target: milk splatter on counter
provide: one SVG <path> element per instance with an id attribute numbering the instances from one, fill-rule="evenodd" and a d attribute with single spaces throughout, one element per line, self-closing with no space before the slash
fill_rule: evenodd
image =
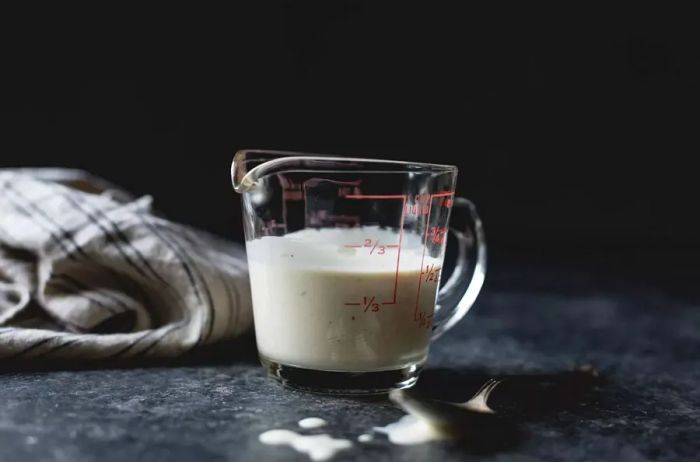
<path id="1" fill-rule="evenodd" d="M 348 449 L 352 447 L 352 443 L 347 439 L 334 438 L 327 434 L 309 435 L 301 435 L 293 431 L 281 429 L 275 429 L 264 432 L 259 437 L 259 441 L 268 445 L 287 445 L 299 452 L 307 454 L 312 461 L 323 461 L 328 460 L 340 451 Z"/>
<path id="2" fill-rule="evenodd" d="M 305 418 L 299 421 L 298 424 L 301 428 L 310 429 L 322 427 L 327 425 L 327 422 L 323 419 L 315 417 L 308 417 L 310 418 Z"/>
<path id="3" fill-rule="evenodd" d="M 399 420 L 384 427 L 375 427 L 374 430 L 380 433 L 386 434 L 390 442 L 399 445 L 414 445 L 426 443 L 431 441 L 447 439 L 447 435 L 441 432 L 433 426 L 426 420 L 417 417 L 413 415 L 405 415 Z"/>

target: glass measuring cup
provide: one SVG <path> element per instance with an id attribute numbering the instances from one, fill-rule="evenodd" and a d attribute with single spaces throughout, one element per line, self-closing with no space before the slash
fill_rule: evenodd
<path id="1" fill-rule="evenodd" d="M 375 393 L 412 386 L 428 356 L 429 342 L 453 326 L 471 308 L 485 279 L 486 249 L 482 224 L 471 201 L 455 196 L 457 168 L 453 166 L 274 151 L 244 150 L 236 152 L 231 170 L 234 189 L 242 194 L 243 218 L 252 294 L 255 328 L 260 360 L 272 377 L 291 387 L 327 393 Z M 448 231 L 455 236 L 459 252 L 453 272 L 439 290 Z M 452 212 L 462 225 L 448 226 Z"/>

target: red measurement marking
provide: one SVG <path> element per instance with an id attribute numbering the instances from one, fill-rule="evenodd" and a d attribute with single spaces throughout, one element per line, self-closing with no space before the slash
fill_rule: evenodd
<path id="1" fill-rule="evenodd" d="M 431 194 L 431 200 L 435 197 L 443 197 L 452 196 L 456 193 L 452 192 L 445 192 L 441 193 Z"/>
<path id="2" fill-rule="evenodd" d="M 369 248 L 370 250 L 369 254 L 371 255 L 375 253 L 375 250 L 377 255 L 384 255 L 387 248 L 400 248 L 400 245 L 396 244 L 389 245 L 381 244 L 380 246 L 380 240 L 364 239 L 364 244 L 345 244 L 344 247 L 349 248 Z"/>
<path id="3" fill-rule="evenodd" d="M 369 300 L 368 300 L 367 296 L 363 297 L 363 303 L 364 311 L 366 312 L 371 308 L 373 312 L 378 312 L 379 310 L 379 304 L 375 302 L 375 298 L 373 295 Z"/>
<path id="4" fill-rule="evenodd" d="M 407 195 L 370 195 L 354 194 L 345 196 L 346 198 L 353 199 L 402 199 L 402 209 L 399 228 L 399 243 L 396 247 L 398 248 L 397 257 L 395 279 L 393 297 L 391 301 L 382 302 L 382 305 L 389 305 L 396 304 L 398 287 L 399 274 L 401 250 L 403 235 L 404 221 L 406 210 Z M 385 247 L 395 247 L 393 245 Z"/>
<path id="5" fill-rule="evenodd" d="M 338 186 L 337 193 L 339 197 L 344 197 L 352 193 L 359 193 L 362 180 L 346 181 L 341 181 L 322 178 L 312 178 L 303 182 L 303 189 L 304 199 L 305 201 L 308 192 L 308 188 L 317 186 L 319 183 L 324 182 L 330 183 Z"/>
<path id="6" fill-rule="evenodd" d="M 347 181 L 333 180 L 325 178 L 312 178 L 304 181 L 304 186 L 315 186 L 322 182 L 326 182 L 334 184 L 340 186 L 358 186 L 362 184 L 362 180 Z"/>
<path id="7" fill-rule="evenodd" d="M 355 181 L 348 181 L 342 182 L 344 181 L 333 182 L 339 185 L 338 190 L 338 197 L 345 197 L 350 194 L 354 193 L 359 195 L 360 191 L 359 185 L 360 186 L 363 180 L 357 180 Z M 325 180 L 328 181 L 333 181 L 331 180 Z"/>
<path id="8" fill-rule="evenodd" d="M 426 218 L 425 229 L 426 227 L 425 233 L 422 257 L 421 258 L 421 271 L 424 266 L 424 260 L 427 243 L 429 228 L 430 219 L 430 215 L 432 207 L 433 197 L 444 197 L 453 196 L 455 192 L 443 192 L 441 193 L 431 194 L 428 208 L 428 212 Z M 419 322 L 420 326 L 419 313 L 419 308 L 421 288 L 422 283 L 423 279 L 423 273 L 422 270 L 419 276 L 418 286 L 416 298 L 416 304 L 414 312 L 414 321 Z M 424 313 L 421 312 L 420 315 L 424 317 Z"/>
<path id="9" fill-rule="evenodd" d="M 425 282 L 439 282 L 440 270 L 441 269 L 432 264 L 424 266 L 426 268 L 421 271 L 421 275 L 424 276 Z"/>
<path id="10" fill-rule="evenodd" d="M 426 313 L 420 312 L 417 319 L 416 320 L 419 326 L 428 329 L 432 326 L 433 314 L 429 315 L 424 314 Z"/>
<path id="11" fill-rule="evenodd" d="M 283 200 L 288 201 L 298 201 L 303 199 L 303 194 L 301 190 L 292 190 L 286 189 L 284 190 L 283 191 Z"/>
<path id="12" fill-rule="evenodd" d="M 407 196 L 403 195 L 370 195 L 352 194 L 354 195 L 349 195 L 345 196 L 346 198 L 353 199 L 403 199 Z"/>
<path id="13" fill-rule="evenodd" d="M 288 201 L 295 201 L 303 199 L 302 185 L 291 180 L 283 176 L 279 176 L 279 180 L 283 189 L 283 200 Z"/>
<path id="14" fill-rule="evenodd" d="M 376 297 L 374 296 L 368 297 L 364 296 L 361 302 L 347 302 L 343 305 L 350 306 L 358 306 L 362 307 L 364 312 L 371 310 L 373 312 L 378 312 L 380 308 L 380 304 L 376 302 Z"/>
<path id="15" fill-rule="evenodd" d="M 402 202 L 402 210 L 399 227 L 400 232 L 397 256 L 396 268 L 395 281 L 392 301 L 385 304 L 396 304 L 397 299 L 397 295 L 399 275 L 400 255 L 401 251 L 401 247 L 403 235 L 404 220 L 405 212 L 405 207 L 407 198 L 405 194 L 401 196 Z"/>
<path id="16" fill-rule="evenodd" d="M 417 216 L 428 215 L 432 205 L 432 199 L 439 198 L 438 207 L 452 208 L 454 202 L 453 199 L 447 197 L 455 193 L 450 192 L 443 193 L 438 193 L 433 195 L 423 194 L 412 196 L 413 203 L 404 205 L 406 213 Z"/>
<path id="17" fill-rule="evenodd" d="M 429 207 L 424 205 L 416 204 L 410 205 L 410 204 L 405 206 L 405 212 L 415 216 L 426 215 L 427 215 Z"/>
<path id="18" fill-rule="evenodd" d="M 448 231 L 447 228 L 434 226 L 430 228 L 430 236 L 432 244 L 444 244 L 446 240 Z"/>
<path id="19" fill-rule="evenodd" d="M 360 221 L 359 216 L 347 215 L 338 215 L 328 214 L 326 210 L 322 210 L 315 212 L 307 213 L 307 224 L 314 226 L 331 224 L 337 227 L 347 227 L 359 225 Z"/>
<path id="20" fill-rule="evenodd" d="M 309 206 L 307 198 L 310 188 L 317 186 L 320 182 L 327 182 L 338 186 L 338 196 L 340 197 L 349 192 L 359 192 L 362 180 L 348 181 L 339 181 L 321 178 L 312 178 L 303 182 L 302 189 L 302 198 L 304 202 L 306 220 L 308 225 L 315 226 L 325 226 L 329 223 L 337 227 L 343 228 L 360 225 L 360 217 L 353 215 L 336 215 L 330 214 L 325 210 L 314 211 L 313 209 L 309 211 Z M 286 201 L 283 201 L 284 214 L 286 219 Z M 288 180 L 282 186 L 288 186 L 294 184 Z"/>

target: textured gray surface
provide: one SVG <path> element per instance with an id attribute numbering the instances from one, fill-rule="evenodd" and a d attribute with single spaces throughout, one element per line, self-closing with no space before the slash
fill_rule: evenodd
<path id="1" fill-rule="evenodd" d="M 568 460 L 696 460 L 700 449 L 700 311 L 692 301 L 647 288 L 603 289 L 594 282 L 584 281 L 552 291 L 553 282 L 524 284 L 516 273 L 487 290 L 467 319 L 434 345 L 424 383 L 435 383 L 446 390 L 443 397 L 467 399 L 482 379 L 493 374 L 541 374 L 568 370 L 588 362 L 603 372 L 607 380 L 585 400 L 522 418 L 522 437 L 512 445 L 477 454 L 461 445 L 437 443 L 412 447 L 391 446 L 381 435 L 338 456 L 336 460 Z M 58 372 L 3 372 L 0 408 L 0 460 L 74 461 L 179 460 L 309 460 L 288 448 L 262 446 L 256 438 L 263 431 L 274 428 L 295 429 L 297 420 L 311 416 L 323 417 L 331 423 L 324 431 L 354 439 L 372 427 L 397 420 L 403 414 L 388 401 L 331 398 L 287 390 L 267 380 L 249 353 L 208 365 Z"/>

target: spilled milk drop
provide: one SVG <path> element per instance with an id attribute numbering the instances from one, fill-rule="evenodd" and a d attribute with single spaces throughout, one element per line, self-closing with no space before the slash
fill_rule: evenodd
<path id="1" fill-rule="evenodd" d="M 308 417 L 310 418 L 305 418 L 299 421 L 298 424 L 301 428 L 308 429 L 318 428 L 327 425 L 327 422 L 323 419 L 315 417 Z"/>
<path id="2" fill-rule="evenodd" d="M 447 439 L 447 436 L 434 427 L 426 420 L 417 417 L 413 415 L 405 415 L 399 421 L 390 424 L 384 427 L 374 427 L 375 432 L 386 434 L 390 442 L 399 445 L 414 445 L 426 443 L 432 441 Z"/>
<path id="3" fill-rule="evenodd" d="M 259 441 L 268 445 L 288 445 L 297 451 L 306 454 L 314 461 L 322 461 L 330 459 L 337 453 L 343 450 L 351 448 L 352 444 L 349 440 L 343 439 L 336 439 L 327 434 L 311 435 L 301 435 L 293 431 L 281 429 L 276 429 L 263 432 L 259 437 Z"/>

